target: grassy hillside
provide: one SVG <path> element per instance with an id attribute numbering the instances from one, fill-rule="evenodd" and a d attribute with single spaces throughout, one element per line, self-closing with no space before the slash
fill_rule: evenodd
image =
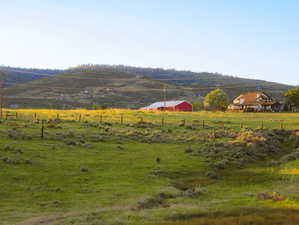
<path id="1" fill-rule="evenodd" d="M 24 69 L 20 68 L 0 67 L 0 72 L 1 80 L 5 81 L 4 85 L 8 87 L 5 93 L 7 97 L 5 102 L 6 106 L 15 105 L 25 108 L 65 108 L 82 107 L 89 108 L 93 105 L 100 105 L 106 107 L 136 108 L 145 106 L 153 102 L 163 100 L 163 87 L 165 84 L 167 91 L 166 95 L 168 100 L 186 99 L 187 100 L 198 100 L 198 96 L 203 97 L 209 92 L 217 88 L 222 88 L 229 96 L 232 99 L 240 94 L 245 92 L 261 90 L 266 92 L 279 100 L 283 100 L 283 93 L 291 87 L 287 85 L 259 80 L 247 79 L 223 75 L 215 73 L 196 73 L 189 71 L 166 70 L 162 69 L 131 67 L 127 66 L 88 65 L 72 68 L 64 71 L 59 70 Z"/>
<path id="2" fill-rule="evenodd" d="M 24 108 L 36 107 L 55 108 L 90 107 L 95 104 L 103 106 L 130 108 L 142 107 L 153 102 L 158 101 L 163 99 L 163 87 L 167 87 L 167 99 L 178 99 L 195 96 L 191 91 L 185 90 L 178 87 L 174 84 L 158 81 L 148 78 L 139 78 L 132 74 L 106 69 L 106 70 L 82 72 L 69 72 L 51 77 L 21 84 L 17 84 L 5 90 L 6 100 L 6 105 L 17 104 Z"/>
<path id="3" fill-rule="evenodd" d="M 81 110 L 67 111 L 49 110 L 18 110 L 18 120 L 12 118 L 1 123 L 0 132 L 1 141 L 0 148 L 0 197 L 0 225 L 40 225 L 96 225 L 189 225 L 220 224 L 231 225 L 250 224 L 263 225 L 267 224 L 286 225 L 294 225 L 299 223 L 298 212 L 299 205 L 298 196 L 299 179 L 298 175 L 299 157 L 298 151 L 299 139 L 291 129 L 295 129 L 299 123 L 299 114 L 203 113 L 171 113 L 112 110 L 93 111 Z M 39 119 L 45 119 L 44 138 L 40 137 L 42 126 Z M 286 130 L 279 130 L 281 120 L 284 120 Z M 240 130 L 240 123 L 251 129 Z M 120 116 L 124 114 L 124 122 L 120 123 Z M 163 128 L 160 120 L 166 118 Z M 186 119 L 186 124 L 182 124 L 182 119 Z M 264 130 L 260 129 L 263 120 Z M 100 115 L 104 116 L 101 123 Z M 201 126 L 204 119 L 205 127 Z M 37 119 L 33 120 L 35 112 Z"/>
<path id="4" fill-rule="evenodd" d="M 100 69 L 107 68 L 112 69 L 123 72 L 127 72 L 138 75 L 142 75 L 154 79 L 162 80 L 166 82 L 174 83 L 181 86 L 186 89 L 192 89 L 193 92 L 198 95 L 204 96 L 210 91 L 216 88 L 221 88 L 227 92 L 231 99 L 244 92 L 254 91 L 261 90 L 267 92 L 277 98 L 282 99 L 282 94 L 292 86 L 288 85 L 260 80 L 241 78 L 240 77 L 224 75 L 219 73 L 215 73 L 201 72 L 197 73 L 190 71 L 180 71 L 173 69 L 151 68 L 146 68 L 136 67 L 117 65 L 112 66 L 110 65 L 84 65 L 70 69 L 76 71 L 84 71 Z"/>
<path id="5" fill-rule="evenodd" d="M 1 80 L 4 80 L 5 84 L 5 86 L 10 86 L 16 83 L 21 83 L 44 78 L 58 74 L 64 72 L 61 70 L 41 69 L 30 69 L 20 68 L 8 67 L 0 66 L 0 72 Z"/>
<path id="6" fill-rule="evenodd" d="M 177 75 L 175 71 L 153 69 L 154 72 L 149 73 L 149 69 L 138 68 L 135 70 L 130 70 L 125 67 L 127 72 L 121 72 L 119 68 L 103 68 L 99 70 L 76 70 L 57 75 L 45 76 L 41 79 L 35 77 L 34 81 L 16 84 L 10 87 L 5 90 L 6 100 L 6 105 L 17 105 L 23 108 L 66 108 L 81 107 L 90 108 L 94 105 L 125 108 L 137 108 L 142 107 L 157 101 L 161 101 L 164 99 L 163 88 L 165 85 L 167 91 L 166 96 L 167 100 L 175 100 L 179 99 L 194 100 L 199 100 L 198 96 L 205 96 L 207 93 L 216 88 L 222 88 L 232 99 L 242 93 L 249 91 L 264 90 L 274 97 L 281 100 L 283 99 L 283 93 L 292 86 L 285 85 L 263 81 L 252 80 L 205 73 L 197 74 L 190 72 L 179 71 Z M 138 72 L 145 76 L 136 75 Z M 178 77 L 182 74 L 181 78 Z"/>

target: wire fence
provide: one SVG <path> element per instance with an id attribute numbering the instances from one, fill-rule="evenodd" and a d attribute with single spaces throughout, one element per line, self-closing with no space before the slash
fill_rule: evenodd
<path id="1" fill-rule="evenodd" d="M 3 114 L 2 119 L 7 120 L 19 120 L 32 122 L 60 120 L 65 121 L 90 122 L 102 124 L 107 123 L 113 123 L 123 125 L 134 124 L 139 123 L 150 124 L 162 127 L 183 127 L 209 129 L 209 128 L 218 129 L 240 129 L 244 128 L 261 129 L 299 129 L 299 114 L 293 113 L 282 113 L 278 114 L 274 113 L 226 113 L 188 112 L 151 112 L 136 110 L 35 110 L 9 110 L 5 109 Z"/>

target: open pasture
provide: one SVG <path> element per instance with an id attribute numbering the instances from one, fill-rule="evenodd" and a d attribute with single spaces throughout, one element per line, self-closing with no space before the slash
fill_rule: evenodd
<path id="1" fill-rule="evenodd" d="M 294 218 L 289 223 L 298 222 L 299 194 L 299 183 L 298 168 L 299 164 L 298 137 L 294 131 L 299 128 L 299 114 L 277 113 L 248 113 L 202 112 L 185 113 L 177 112 L 154 112 L 108 109 L 110 110 L 4 110 L 0 130 L 0 199 L 0 225 L 37 225 L 41 224 L 58 225 L 94 225 L 191 224 L 269 224 L 275 220 L 279 224 L 288 224 L 284 215 Z"/>

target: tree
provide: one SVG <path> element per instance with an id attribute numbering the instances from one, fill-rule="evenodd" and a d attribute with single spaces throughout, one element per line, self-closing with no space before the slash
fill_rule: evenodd
<path id="1" fill-rule="evenodd" d="M 97 105 L 98 104 L 93 104 L 92 107 L 93 110 L 97 110 L 100 109 L 101 106 Z"/>
<path id="2" fill-rule="evenodd" d="M 193 107 L 193 111 L 199 111 L 204 109 L 203 102 L 201 101 L 192 101 L 191 103 Z"/>
<path id="3" fill-rule="evenodd" d="M 216 89 L 207 94 L 207 95 L 204 100 L 204 107 L 209 110 L 219 110 L 224 111 L 226 110 L 229 103 L 229 99 L 227 95 L 224 91 L 220 89 Z"/>
<path id="4" fill-rule="evenodd" d="M 298 107 L 299 105 L 299 86 L 296 87 L 287 91 L 284 95 L 287 99 L 287 104 L 288 104 L 290 109 L 292 109 L 294 107 Z"/>

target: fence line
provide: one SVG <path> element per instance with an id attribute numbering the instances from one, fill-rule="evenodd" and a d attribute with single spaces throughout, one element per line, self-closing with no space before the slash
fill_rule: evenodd
<path id="1" fill-rule="evenodd" d="M 262 129 L 270 128 L 275 129 L 284 129 L 291 128 L 292 124 L 286 122 L 288 121 L 277 118 L 269 118 L 266 120 L 257 118 L 247 122 L 239 121 L 242 117 L 234 119 L 232 118 L 207 118 L 203 116 L 203 119 L 199 114 L 197 119 L 196 115 L 159 113 L 160 114 L 140 113 L 137 111 L 134 113 L 113 113 L 109 114 L 104 112 L 100 113 L 76 113 L 62 112 L 50 114 L 46 112 L 22 112 L 10 110 L 6 110 L 3 117 L 7 120 L 26 120 L 34 122 L 52 120 L 59 120 L 83 122 L 94 122 L 102 124 L 105 122 L 112 123 L 118 123 L 122 125 L 138 123 L 149 123 L 163 127 L 173 127 L 178 126 L 182 127 L 189 126 L 205 129 L 210 128 L 216 128 L 224 130 L 229 129 L 243 129 L 247 127 L 249 128 Z M 299 124 L 299 119 L 297 123 Z"/>

